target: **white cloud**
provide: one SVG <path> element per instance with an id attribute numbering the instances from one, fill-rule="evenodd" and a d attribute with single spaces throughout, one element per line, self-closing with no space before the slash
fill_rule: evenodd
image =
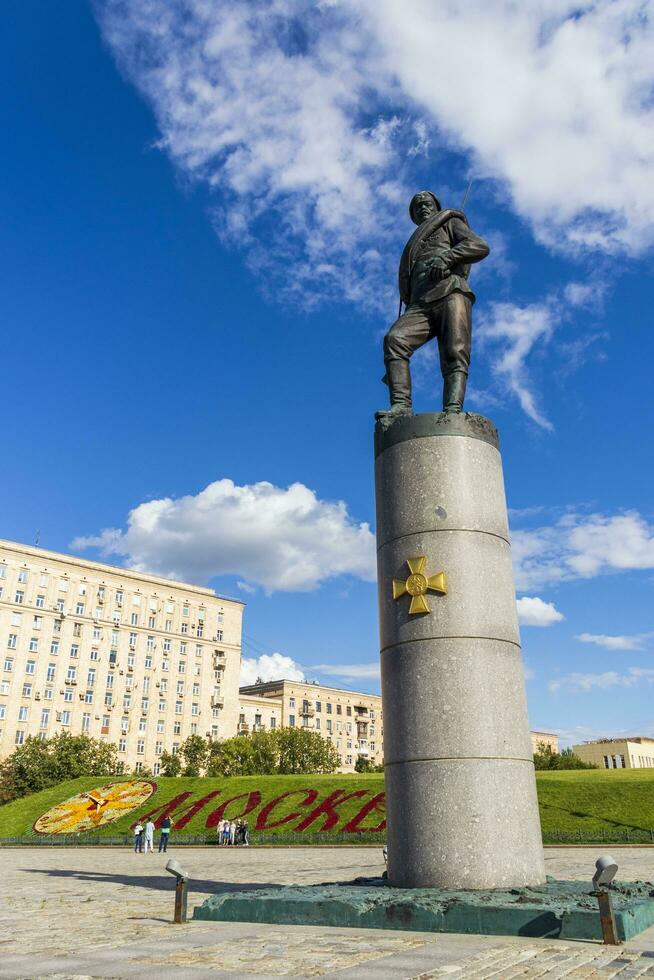
<path id="1" fill-rule="evenodd" d="M 631 688 L 642 683 L 654 683 L 654 669 L 632 667 L 624 674 L 614 671 L 607 671 L 599 673 L 585 673 L 573 672 L 549 682 L 548 687 L 552 693 L 562 689 L 568 690 L 574 693 L 581 692 L 585 693 L 597 689 L 603 690 L 613 687 Z"/>
<path id="2" fill-rule="evenodd" d="M 548 302 L 523 307 L 510 303 L 492 303 L 485 314 L 479 318 L 478 334 L 481 345 L 493 348 L 491 369 L 499 385 L 516 397 L 524 413 L 541 427 L 551 431 L 553 426 L 540 409 L 530 381 L 527 365 L 527 361 L 535 346 L 547 344 L 560 319 L 553 304 Z"/>
<path id="3" fill-rule="evenodd" d="M 611 635 L 583 633 L 575 637 L 581 642 L 593 644 L 611 650 L 624 650 L 628 651 L 644 649 L 647 640 L 653 636 L 653 633 L 647 633 L 631 635 Z"/>
<path id="4" fill-rule="evenodd" d="M 220 575 L 233 574 L 268 591 L 307 591 L 315 589 L 325 580 L 347 573 L 371 582 L 376 578 L 374 538 L 367 524 L 353 521 L 344 502 L 323 502 L 306 486 L 298 482 L 285 489 L 263 482 L 239 487 L 227 478 L 212 483 L 196 495 L 159 499 L 140 504 L 128 514 L 126 530 L 111 528 L 96 536 L 78 537 L 71 544 L 74 549 L 97 548 L 101 555 L 123 555 L 128 567 L 168 577 L 202 583 Z"/>
<path id="5" fill-rule="evenodd" d="M 326 664 L 312 665 L 311 669 L 321 674 L 355 680 L 360 679 L 379 679 L 380 675 L 380 664 L 378 660 L 370 663 L 358 664 Z"/>
<path id="6" fill-rule="evenodd" d="M 512 529 L 512 548 L 518 591 L 529 591 L 562 581 L 583 578 L 621 571 L 654 569 L 654 528 L 637 511 L 628 511 L 618 514 L 600 514 L 582 515 L 574 513 L 565 514 L 553 525 L 527 529 Z"/>
<path id="7" fill-rule="evenodd" d="M 260 272 L 273 252 L 279 273 L 293 260 L 291 288 L 305 296 L 335 292 L 355 299 L 375 293 L 360 283 L 385 282 L 384 244 L 405 232 L 397 222 L 430 145 L 466 152 L 477 182 L 490 177 L 542 240 L 561 250 L 639 251 L 654 241 L 652 106 L 654 19 L 651 0 L 541 0 L 523 5 L 509 0 L 471 0 L 464 4 L 387 0 L 322 0 L 94 0 L 103 33 L 123 69 L 152 104 L 162 136 L 160 143 L 183 173 L 221 190 L 224 204 L 215 221 L 221 236 L 244 245 Z"/>
<path id="8" fill-rule="evenodd" d="M 245 686 L 252 685 L 259 679 L 265 681 L 275 681 L 283 679 L 300 681 L 306 679 L 303 669 L 291 658 L 280 653 L 262 654 L 257 658 L 242 658 L 241 662 L 240 685 Z"/>
<path id="9" fill-rule="evenodd" d="M 557 622 L 561 621 L 565 618 L 556 608 L 554 604 L 546 602 L 538 597 L 533 597 L 525 596 L 517 599 L 518 619 L 520 624 L 525 626 L 546 627 L 550 626 Z"/>
<path id="10" fill-rule="evenodd" d="M 386 68 L 398 78 L 402 91 L 422 107 L 450 142 L 471 152 L 476 173 L 499 179 L 509 191 L 516 211 L 529 220 L 540 238 L 566 248 L 584 246 L 600 249 L 638 249 L 651 243 L 654 236 L 654 194 L 651 184 L 654 144 L 651 139 L 654 23 L 652 0 L 543 0 L 519 5 L 510 0 L 469 0 L 464 4 L 432 3 L 427 0 L 377 0 L 373 16 L 365 0 L 357 0 L 356 7 L 379 43 Z"/>

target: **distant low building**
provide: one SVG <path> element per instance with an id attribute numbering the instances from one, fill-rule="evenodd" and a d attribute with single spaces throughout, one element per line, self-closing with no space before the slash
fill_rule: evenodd
<path id="1" fill-rule="evenodd" d="M 544 745 L 549 748 L 555 753 L 559 752 L 558 743 L 558 735 L 549 732 L 531 731 L 532 748 L 534 753 L 541 751 L 541 746 Z"/>
<path id="2" fill-rule="evenodd" d="M 573 746 L 573 751 L 585 762 L 593 763 L 601 768 L 612 769 L 654 768 L 654 738 L 644 737 L 631 737 L 619 739 L 615 738 L 598 739 Z"/>

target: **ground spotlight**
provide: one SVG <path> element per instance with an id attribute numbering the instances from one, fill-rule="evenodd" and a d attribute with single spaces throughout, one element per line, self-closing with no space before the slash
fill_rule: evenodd
<path id="1" fill-rule="evenodd" d="M 181 867 L 175 859 L 170 859 L 166 864 L 165 869 L 176 878 L 174 922 L 180 924 L 187 922 L 187 901 L 188 881 L 190 877 Z"/>
<path id="2" fill-rule="evenodd" d="M 598 901 L 603 939 L 604 944 L 615 945 L 619 944 L 616 925 L 609 888 L 618 870 L 617 862 L 609 855 L 602 855 L 596 862 L 596 870 L 592 880 L 593 892 Z"/>

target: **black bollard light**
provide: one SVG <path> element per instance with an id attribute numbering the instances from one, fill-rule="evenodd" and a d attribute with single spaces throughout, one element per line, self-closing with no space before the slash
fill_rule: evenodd
<path id="1" fill-rule="evenodd" d="M 617 930 L 609 886 L 617 873 L 618 865 L 611 856 L 606 855 L 599 858 L 596 862 L 596 871 L 592 881 L 595 896 L 598 902 L 603 940 L 604 944 L 611 945 L 619 945 L 620 941 L 617 934 Z"/>
<path id="2" fill-rule="evenodd" d="M 183 870 L 175 859 L 170 859 L 164 868 L 176 878 L 174 921 L 175 924 L 184 924 L 187 920 L 187 903 L 188 881 L 190 876 Z"/>

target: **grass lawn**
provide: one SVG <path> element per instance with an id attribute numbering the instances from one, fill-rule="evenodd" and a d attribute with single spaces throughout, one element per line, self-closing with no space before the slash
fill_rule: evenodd
<path id="1" fill-rule="evenodd" d="M 285 842 L 378 841 L 383 838 L 382 822 L 384 818 L 383 775 L 335 775 L 321 776 L 258 776 L 223 778 L 160 778 L 151 780 L 158 787 L 145 805 L 92 832 L 92 839 L 120 838 L 130 834 L 133 823 L 154 811 L 153 820 L 163 817 L 167 806 L 174 822 L 174 834 L 179 838 L 204 837 L 215 840 L 217 822 L 223 815 L 234 819 L 244 813 L 256 841 Z M 654 821 L 654 770 L 585 770 L 537 773 L 537 784 L 544 841 L 650 841 Z M 91 777 L 74 780 L 0 807 L 0 839 L 45 840 L 33 831 L 34 822 L 52 807 L 103 784 L 125 780 Z M 61 839 L 78 840 L 74 832 Z"/>

